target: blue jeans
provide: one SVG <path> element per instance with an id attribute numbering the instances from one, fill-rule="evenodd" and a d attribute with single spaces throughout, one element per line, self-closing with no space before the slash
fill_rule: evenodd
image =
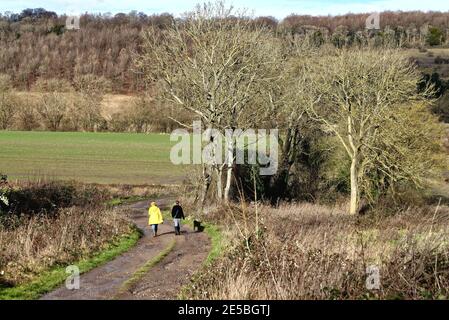
<path id="1" fill-rule="evenodd" d="M 155 234 L 156 234 L 158 230 L 158 225 L 156 224 L 155 224 L 151 225 L 154 235 Z"/>

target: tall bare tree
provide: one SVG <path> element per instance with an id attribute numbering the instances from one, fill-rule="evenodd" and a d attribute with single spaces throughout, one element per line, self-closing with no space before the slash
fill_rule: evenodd
<path id="1" fill-rule="evenodd" d="M 101 109 L 101 103 L 105 93 L 110 92 L 112 86 L 111 82 L 103 77 L 98 77 L 92 74 L 87 74 L 74 77 L 74 86 L 77 92 L 75 103 L 72 107 L 73 109 L 72 122 L 76 129 L 78 129 L 78 125 L 82 130 L 89 131 L 95 131 L 102 120 Z"/>
<path id="2" fill-rule="evenodd" d="M 158 85 L 169 102 L 190 111 L 200 119 L 205 127 L 222 130 L 245 126 L 243 121 L 245 113 L 249 112 L 255 98 L 259 94 L 263 83 L 269 81 L 270 71 L 275 62 L 276 48 L 268 48 L 272 42 L 272 34 L 263 27 L 256 26 L 240 12 L 235 12 L 220 2 L 200 6 L 165 30 L 153 28 L 144 33 L 143 52 L 136 60 L 138 66 L 144 73 L 148 80 Z M 234 155 L 228 152 L 226 166 L 219 164 L 213 166 L 217 179 L 217 197 L 228 201 L 234 164 Z M 208 189 L 210 170 L 206 170 L 204 190 Z M 224 192 L 221 180 L 224 168 L 226 171 L 226 180 Z M 228 145 L 226 150 L 231 150 L 234 145 Z"/>
<path id="3" fill-rule="evenodd" d="M 54 131 L 56 131 L 60 129 L 63 120 L 66 116 L 73 99 L 71 99 L 69 95 L 73 89 L 68 81 L 56 79 L 39 79 L 34 86 L 34 90 L 42 93 L 39 101 L 37 105 L 37 111 L 46 125 L 47 129 Z"/>
<path id="4" fill-rule="evenodd" d="M 360 182 L 364 179 L 365 169 L 368 163 L 375 163 L 378 168 L 388 174 L 408 171 L 406 176 L 414 181 L 421 180 L 424 173 L 431 170 L 432 166 L 423 171 L 411 166 L 406 167 L 404 159 L 408 159 L 407 164 L 421 148 L 410 148 L 412 144 L 416 145 L 417 136 L 408 135 L 403 127 L 404 121 L 395 121 L 395 113 L 403 114 L 406 109 L 429 105 L 428 97 L 433 88 L 428 88 L 418 94 L 417 85 L 421 75 L 404 55 L 397 51 L 387 50 L 365 50 L 340 50 L 314 57 L 303 63 L 302 71 L 298 74 L 303 80 L 297 90 L 307 99 L 306 106 L 309 116 L 321 124 L 324 130 L 336 136 L 345 150 L 351 161 L 350 172 L 351 199 L 350 204 L 350 213 L 355 214 L 359 211 L 360 191 Z M 398 161 L 395 153 L 400 153 L 403 161 Z M 407 135 L 409 139 L 401 139 L 400 135 Z"/>

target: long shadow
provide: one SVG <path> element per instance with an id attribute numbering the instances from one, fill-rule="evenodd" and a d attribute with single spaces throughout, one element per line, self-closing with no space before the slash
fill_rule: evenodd
<path id="1" fill-rule="evenodd" d="M 169 231 L 165 232 L 158 234 L 158 237 L 164 235 L 175 234 L 175 232 L 173 231 Z M 190 233 L 186 230 L 181 230 L 181 235 L 184 234 L 188 234 Z"/>
<path id="2" fill-rule="evenodd" d="M 163 236 L 164 235 L 175 234 L 175 232 L 174 231 L 170 232 L 164 232 L 159 234 L 159 232 L 157 237 Z"/>

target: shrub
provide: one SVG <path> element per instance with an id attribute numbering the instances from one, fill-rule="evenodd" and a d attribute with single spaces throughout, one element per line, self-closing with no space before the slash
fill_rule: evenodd
<path id="1" fill-rule="evenodd" d="M 437 56 L 434 61 L 434 63 L 438 65 L 445 64 L 449 64 L 449 59 L 442 58 L 441 56 Z"/>
<path id="2" fill-rule="evenodd" d="M 9 196 L 10 190 L 8 184 L 7 177 L 8 176 L 1 173 L 0 174 L 0 215 L 1 215 L 8 210 L 9 206 Z"/>
<path id="3" fill-rule="evenodd" d="M 31 99 L 27 96 L 23 97 L 19 97 L 18 99 L 16 121 L 16 128 L 20 130 L 30 131 L 39 128 L 40 126 L 38 119 L 38 115 L 36 111 L 36 102 Z"/>
<path id="4" fill-rule="evenodd" d="M 245 214 L 233 207 L 233 214 L 221 211 L 221 219 L 233 215 L 233 219 L 225 220 L 225 224 L 236 220 L 235 226 L 223 231 L 232 241 L 228 253 L 223 256 L 194 277 L 194 281 L 187 291 L 188 298 L 197 299 L 382 299 L 434 299 L 447 298 L 449 294 L 449 250 L 448 246 L 449 208 L 443 207 L 436 211 L 433 207 L 410 208 L 389 216 L 370 215 L 362 217 L 348 216 L 344 207 L 327 207 L 309 204 L 291 205 L 282 205 L 276 209 L 259 205 L 259 233 L 256 233 L 254 210 L 247 209 Z M 369 290 L 366 285 L 368 266 L 377 266 L 380 272 L 380 290 Z"/>
<path id="5" fill-rule="evenodd" d="M 58 212 L 60 208 L 64 208 L 74 206 L 87 207 L 85 206 L 96 207 L 102 206 L 108 197 L 108 192 L 91 185 L 81 185 L 74 183 L 50 182 L 42 183 L 30 184 L 19 188 L 15 188 L 11 191 L 9 197 L 10 207 L 10 212 L 16 214 L 32 214 L 41 213 L 54 214 Z"/>
<path id="6" fill-rule="evenodd" d="M 446 92 L 434 105 L 432 108 L 432 112 L 437 115 L 440 119 L 440 121 L 442 121 L 446 123 L 449 123 L 449 93 Z"/>
<path id="7" fill-rule="evenodd" d="M 445 40 L 444 32 L 440 29 L 436 27 L 431 27 L 428 32 L 426 40 L 427 44 L 428 44 L 431 46 L 437 46 L 442 44 Z"/>
<path id="8" fill-rule="evenodd" d="M 120 236 L 131 232 L 131 226 L 127 221 L 124 214 L 117 210 L 91 209 L 72 207 L 64 209 L 60 209 L 55 217 L 39 215 L 18 217 L 12 216 L 4 219 L 0 224 L 0 270 L 3 274 L 0 278 L 0 285 L 12 286 L 30 280 L 41 272 L 47 270 L 55 265 L 65 264 L 85 258 L 91 254 L 100 250 L 107 244 Z"/>

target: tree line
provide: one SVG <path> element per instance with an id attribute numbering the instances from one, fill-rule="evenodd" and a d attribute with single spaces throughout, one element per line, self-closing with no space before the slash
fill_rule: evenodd
<path id="1" fill-rule="evenodd" d="M 34 123 L 27 116 L 37 116 L 47 130 L 114 130 L 130 120 L 132 130 L 141 131 L 162 119 L 172 128 L 179 125 L 189 127 L 192 119 L 200 119 L 204 127 L 220 129 L 275 128 L 280 130 L 279 146 L 281 151 L 278 172 L 272 177 L 259 177 L 257 166 L 237 166 L 233 149 L 236 139 L 230 139 L 226 148 L 227 160 L 224 164 L 203 165 L 197 182 L 199 193 L 197 198 L 203 206 L 208 198 L 226 202 L 245 193 L 254 194 L 275 204 L 281 199 L 315 200 L 349 194 L 351 199 L 350 213 L 362 212 L 364 206 L 377 204 L 385 198 L 399 204 L 407 194 L 424 188 L 432 176 L 438 177 L 445 163 L 442 147 L 443 129 L 437 118 L 430 112 L 439 91 L 437 79 L 423 79 L 416 65 L 395 45 L 368 43 L 360 45 L 337 45 L 331 41 L 316 41 L 314 34 L 284 33 L 248 18 L 245 12 L 226 8 L 222 2 L 196 7 L 182 19 L 173 19 L 167 24 L 150 23 L 135 36 L 139 39 L 138 50 L 129 58 L 133 74 L 138 75 L 142 96 L 135 105 L 132 113 L 108 120 L 101 117 L 99 105 L 104 93 L 114 89 L 114 82 L 107 76 L 95 72 L 74 74 L 70 80 L 36 74 L 36 80 L 30 82 L 30 90 L 42 93 L 37 102 L 22 110 L 11 106 L 15 96 L 14 79 L 6 72 L 1 78 L 0 113 L 4 128 L 10 126 L 11 118 L 26 124 Z M 119 18 L 129 21 L 125 15 L 104 20 L 93 18 L 92 23 L 112 23 Z M 90 41 L 92 49 L 101 41 Z M 83 33 L 74 32 L 71 36 L 82 37 Z M 55 40 L 59 35 L 50 35 Z"/>
<path id="2" fill-rule="evenodd" d="M 11 77 L 14 86 L 21 89 L 30 89 L 39 78 L 57 78 L 72 81 L 76 77 L 87 74 L 104 77 L 112 82 L 113 92 L 135 92 L 145 90 L 141 74 L 133 70 L 132 62 L 134 53 L 140 53 L 143 43 L 140 35 L 142 31 L 149 27 L 164 29 L 170 28 L 176 20 L 171 14 L 150 15 L 140 12 L 120 13 L 115 15 L 103 14 L 84 14 L 80 21 L 81 29 L 77 31 L 66 30 L 65 25 L 66 17 L 41 8 L 27 9 L 20 13 L 10 13 L 0 14 L 0 73 L 7 74 Z M 280 21 L 272 17 L 262 17 L 250 18 L 241 15 L 238 19 L 245 20 L 254 28 L 262 26 L 280 38 L 297 37 L 307 38 L 313 45 L 320 46 L 328 42 L 338 47 L 369 45 L 376 46 L 422 47 L 428 45 L 440 45 L 447 44 L 449 40 L 449 13 L 435 12 L 382 12 L 381 17 L 381 31 L 373 32 L 365 30 L 365 21 L 369 14 L 353 14 L 331 17 L 317 17 L 298 15 L 291 15 Z M 235 16 L 228 18 L 236 20 Z"/>
<path id="3" fill-rule="evenodd" d="M 430 112 L 436 87 L 429 82 L 421 83 L 421 74 L 407 56 L 397 49 L 371 46 L 340 48 L 329 43 L 318 46 L 302 37 L 279 37 L 262 26 L 255 26 L 240 13 L 218 3 L 199 6 L 181 21 L 166 29 L 150 28 L 145 31 L 142 52 L 136 59 L 136 65 L 146 77 L 147 86 L 152 87 L 160 94 L 155 98 L 189 112 L 202 121 L 204 127 L 217 129 L 278 128 L 281 132 L 279 142 L 281 151 L 278 174 L 267 178 L 257 177 L 254 168 L 242 168 L 235 163 L 235 138 L 227 139 L 225 165 L 204 164 L 202 172 L 202 194 L 198 199 L 203 202 L 213 189 L 214 199 L 228 201 L 241 182 L 248 181 L 253 193 L 259 188 L 258 194 L 275 202 L 284 197 L 298 198 L 302 191 L 314 199 L 327 182 L 350 193 L 352 215 L 360 212 L 363 203 L 375 203 L 388 194 L 395 197 L 406 190 L 423 188 L 430 177 L 441 169 L 445 161 L 441 144 L 443 135 L 441 124 Z M 218 148 L 215 137 L 211 136 L 211 142 Z"/>
<path id="4" fill-rule="evenodd" d="M 76 77 L 72 83 L 64 79 L 49 79 L 41 78 L 36 81 L 29 92 L 19 92 L 13 87 L 11 77 L 6 74 L 0 74 L 0 130 L 20 130 L 25 131 L 38 130 L 61 131 L 118 132 L 135 132 L 139 133 L 156 132 L 171 132 L 178 124 L 169 118 L 174 115 L 174 110 L 170 106 L 157 104 L 149 94 L 143 94 L 133 97 L 126 101 L 127 105 L 120 104 L 119 109 L 115 112 L 109 112 L 102 107 L 105 94 L 111 92 L 112 83 L 105 78 L 89 74 Z M 177 116 L 186 121 L 190 115 L 176 112 Z"/>

